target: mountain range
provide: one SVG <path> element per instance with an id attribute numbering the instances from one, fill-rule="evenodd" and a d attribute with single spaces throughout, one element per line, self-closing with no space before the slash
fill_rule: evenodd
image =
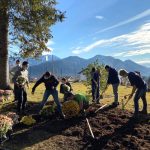
<path id="1" fill-rule="evenodd" d="M 100 64 L 110 65 L 118 70 L 122 68 L 126 69 L 128 71 L 139 71 L 144 76 L 150 76 L 150 68 L 140 65 L 130 60 L 123 61 L 119 59 L 116 59 L 110 56 L 107 56 L 97 55 L 89 59 L 79 58 L 81 57 L 75 56 L 71 56 L 61 59 L 59 57 L 50 55 L 48 56 L 41 56 L 40 59 L 36 60 L 32 58 L 28 59 L 30 66 L 29 71 L 30 77 L 40 77 L 45 71 L 49 71 L 53 73 L 58 76 L 75 76 L 84 68 L 89 64 L 96 61 L 97 59 Z"/>

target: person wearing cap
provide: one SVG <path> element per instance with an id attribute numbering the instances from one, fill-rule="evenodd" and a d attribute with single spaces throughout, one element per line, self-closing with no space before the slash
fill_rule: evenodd
<path id="1" fill-rule="evenodd" d="M 28 71 L 28 63 L 29 62 L 25 61 L 22 63 L 22 67 L 18 69 L 20 70 L 16 71 L 13 78 L 16 89 L 15 96 L 17 99 L 17 113 L 21 113 L 22 110 L 22 113 L 24 113 L 27 100 L 26 84 L 29 89 Z"/>
<path id="2" fill-rule="evenodd" d="M 16 66 L 14 66 L 14 67 L 10 69 L 10 73 L 12 77 L 14 76 L 17 71 L 21 68 L 20 62 L 19 58 L 17 61 L 16 59 Z M 14 91 L 13 89 L 14 94 L 14 98 L 13 102 L 17 101 L 17 99 L 16 95 L 18 95 L 16 93 L 17 89 L 16 91 L 17 87 L 15 83 L 14 86 Z M 14 79 L 15 78 L 12 78 L 13 84 L 15 82 Z"/>
<path id="3" fill-rule="evenodd" d="M 42 83 L 46 84 L 45 85 L 45 91 L 43 97 L 43 99 L 40 105 L 40 110 L 42 109 L 47 101 L 49 96 L 52 95 L 57 106 L 58 112 L 62 115 L 61 105 L 58 98 L 58 90 L 56 89 L 59 83 L 59 82 L 56 77 L 49 72 L 46 72 L 35 84 L 32 89 L 32 94 L 34 94 L 36 87 L 40 85 Z"/>
<path id="4" fill-rule="evenodd" d="M 133 96 L 135 92 L 134 101 L 134 110 L 135 108 L 134 115 L 137 116 L 138 116 L 139 112 L 139 106 L 138 102 L 140 98 L 142 99 L 143 103 L 143 111 L 142 109 L 141 113 L 146 114 L 147 114 L 147 103 L 146 96 L 147 86 L 145 82 L 141 77 L 140 75 L 135 72 L 127 72 L 126 70 L 122 69 L 119 71 L 119 75 L 123 77 L 128 77 L 129 80 L 131 84 L 131 86 L 133 86 L 132 92 L 131 93 L 128 99 L 131 99 Z"/>
<path id="5" fill-rule="evenodd" d="M 99 103 L 100 93 L 99 95 L 100 91 L 100 73 L 98 69 L 97 71 L 95 67 L 93 67 L 91 71 L 91 82 L 92 94 L 93 102 Z"/>
<path id="6" fill-rule="evenodd" d="M 68 82 L 66 78 L 62 78 L 61 80 L 62 84 L 60 86 L 60 93 L 64 94 L 64 102 L 67 101 L 67 92 L 69 92 L 73 91 L 72 87 L 70 83 L 71 82 Z"/>
<path id="7" fill-rule="evenodd" d="M 108 77 L 106 87 L 103 93 L 105 92 L 110 84 L 112 85 L 114 96 L 114 103 L 113 101 L 112 105 L 115 106 L 119 105 L 118 98 L 118 87 L 120 82 L 119 79 L 118 73 L 115 68 L 109 67 L 111 66 L 106 65 L 105 68 L 105 69 L 108 73 Z"/>

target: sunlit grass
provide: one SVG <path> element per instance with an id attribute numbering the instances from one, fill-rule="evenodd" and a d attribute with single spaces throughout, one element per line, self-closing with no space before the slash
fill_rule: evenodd
<path id="1" fill-rule="evenodd" d="M 45 88 L 44 84 L 42 84 L 37 87 L 34 95 L 31 94 L 32 88 L 34 85 L 34 83 L 32 83 L 31 82 L 29 90 L 28 88 L 27 90 L 28 96 L 28 101 L 36 102 L 40 102 L 42 100 L 45 89 Z M 73 92 L 76 93 L 81 93 L 86 94 L 87 88 L 84 84 L 80 83 L 74 83 L 72 84 L 73 90 Z M 119 86 L 119 99 L 120 105 L 121 103 L 121 99 L 122 99 L 124 95 L 130 94 L 132 89 L 131 87 Z M 101 99 L 101 101 L 100 102 L 104 104 L 109 104 L 113 102 L 113 97 L 109 97 L 111 98 L 105 98 Z M 128 104 L 127 103 L 126 109 L 131 110 L 133 111 L 134 107 L 133 99 L 131 99 Z M 112 87 L 110 86 L 106 92 L 104 96 L 104 97 L 113 96 Z M 149 113 L 150 111 L 150 93 L 147 93 L 148 109 Z M 59 99 L 61 100 L 63 99 L 63 95 L 59 93 Z M 52 101 L 53 100 L 52 96 L 50 96 L 49 99 L 49 101 Z M 142 106 L 142 101 L 140 99 L 140 110 Z M 59 91 L 60 86 L 57 87 L 58 91 Z M 121 109 L 121 105 L 119 106 Z M 125 99 L 124 101 L 126 101 Z"/>
<path id="2" fill-rule="evenodd" d="M 43 84 L 42 84 L 38 87 L 37 88 L 34 95 L 31 94 L 31 91 L 34 84 L 30 84 L 30 89 L 28 91 L 28 99 L 29 101 L 40 102 L 42 99 L 45 88 Z M 86 86 L 81 83 L 73 83 L 72 86 L 73 88 L 73 92 L 76 93 L 81 93 L 86 94 L 87 88 Z M 121 99 L 122 99 L 124 95 L 130 94 L 132 89 L 131 87 L 119 86 L 119 101 L 120 103 L 121 104 Z M 113 97 L 109 97 L 111 98 L 107 98 L 101 99 L 101 103 L 106 104 L 108 103 L 109 104 L 113 102 Z M 127 105 L 126 108 L 127 109 L 132 110 L 134 109 L 134 105 L 133 100 L 132 98 Z M 109 95 L 113 96 L 112 87 L 110 86 L 106 92 L 104 96 L 104 97 L 108 97 L 108 95 Z M 148 109 L 149 113 L 150 111 L 150 93 L 147 93 Z M 59 93 L 59 98 L 62 99 L 63 97 L 63 95 Z M 140 110 L 142 106 L 142 101 L 140 99 Z M 50 95 L 49 100 L 53 100 L 52 95 L 51 97 Z M 59 85 L 58 87 L 58 92 L 59 90 Z M 126 101 L 125 99 L 124 101 Z M 120 107 L 122 106 L 120 105 Z"/>

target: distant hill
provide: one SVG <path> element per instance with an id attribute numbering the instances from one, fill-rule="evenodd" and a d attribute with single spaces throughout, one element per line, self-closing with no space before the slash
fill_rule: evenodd
<path id="1" fill-rule="evenodd" d="M 150 76 L 150 68 L 145 67 L 134 62 L 130 60 L 122 61 L 118 59 L 112 58 L 114 57 L 108 56 L 96 55 L 96 56 L 89 59 L 84 59 L 76 56 L 72 56 L 62 59 L 57 58 L 55 55 L 56 59 L 53 59 L 53 64 L 51 60 L 46 62 L 45 60 L 43 63 L 36 65 L 31 64 L 31 66 L 29 69 L 31 78 L 32 77 L 40 77 L 46 70 L 53 72 L 58 76 L 65 76 L 67 75 L 76 76 L 78 72 L 79 72 L 89 64 L 97 60 L 98 58 L 99 63 L 104 64 L 110 65 L 118 70 L 122 68 L 123 68 L 129 71 L 140 71 L 142 75 L 146 76 Z"/>
<path id="2" fill-rule="evenodd" d="M 49 61 L 49 62 L 53 60 L 51 59 L 55 60 L 53 61 L 60 60 L 60 58 L 54 55 L 44 55 L 40 56 L 40 57 L 35 59 L 35 58 L 20 59 L 18 60 L 22 61 L 27 60 L 29 62 L 30 66 L 38 65 L 47 61 Z M 9 61 L 11 65 L 14 65 L 15 63 L 15 59 L 11 58 L 9 58 Z"/>

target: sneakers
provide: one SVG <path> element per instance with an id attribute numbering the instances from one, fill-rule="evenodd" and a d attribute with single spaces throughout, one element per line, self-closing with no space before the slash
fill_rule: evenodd
<path id="1" fill-rule="evenodd" d="M 145 110 L 143 110 L 138 113 L 142 114 L 147 115 L 147 111 Z"/>
<path id="2" fill-rule="evenodd" d="M 112 106 L 117 107 L 119 104 L 119 102 L 114 102 L 113 101 Z"/>

